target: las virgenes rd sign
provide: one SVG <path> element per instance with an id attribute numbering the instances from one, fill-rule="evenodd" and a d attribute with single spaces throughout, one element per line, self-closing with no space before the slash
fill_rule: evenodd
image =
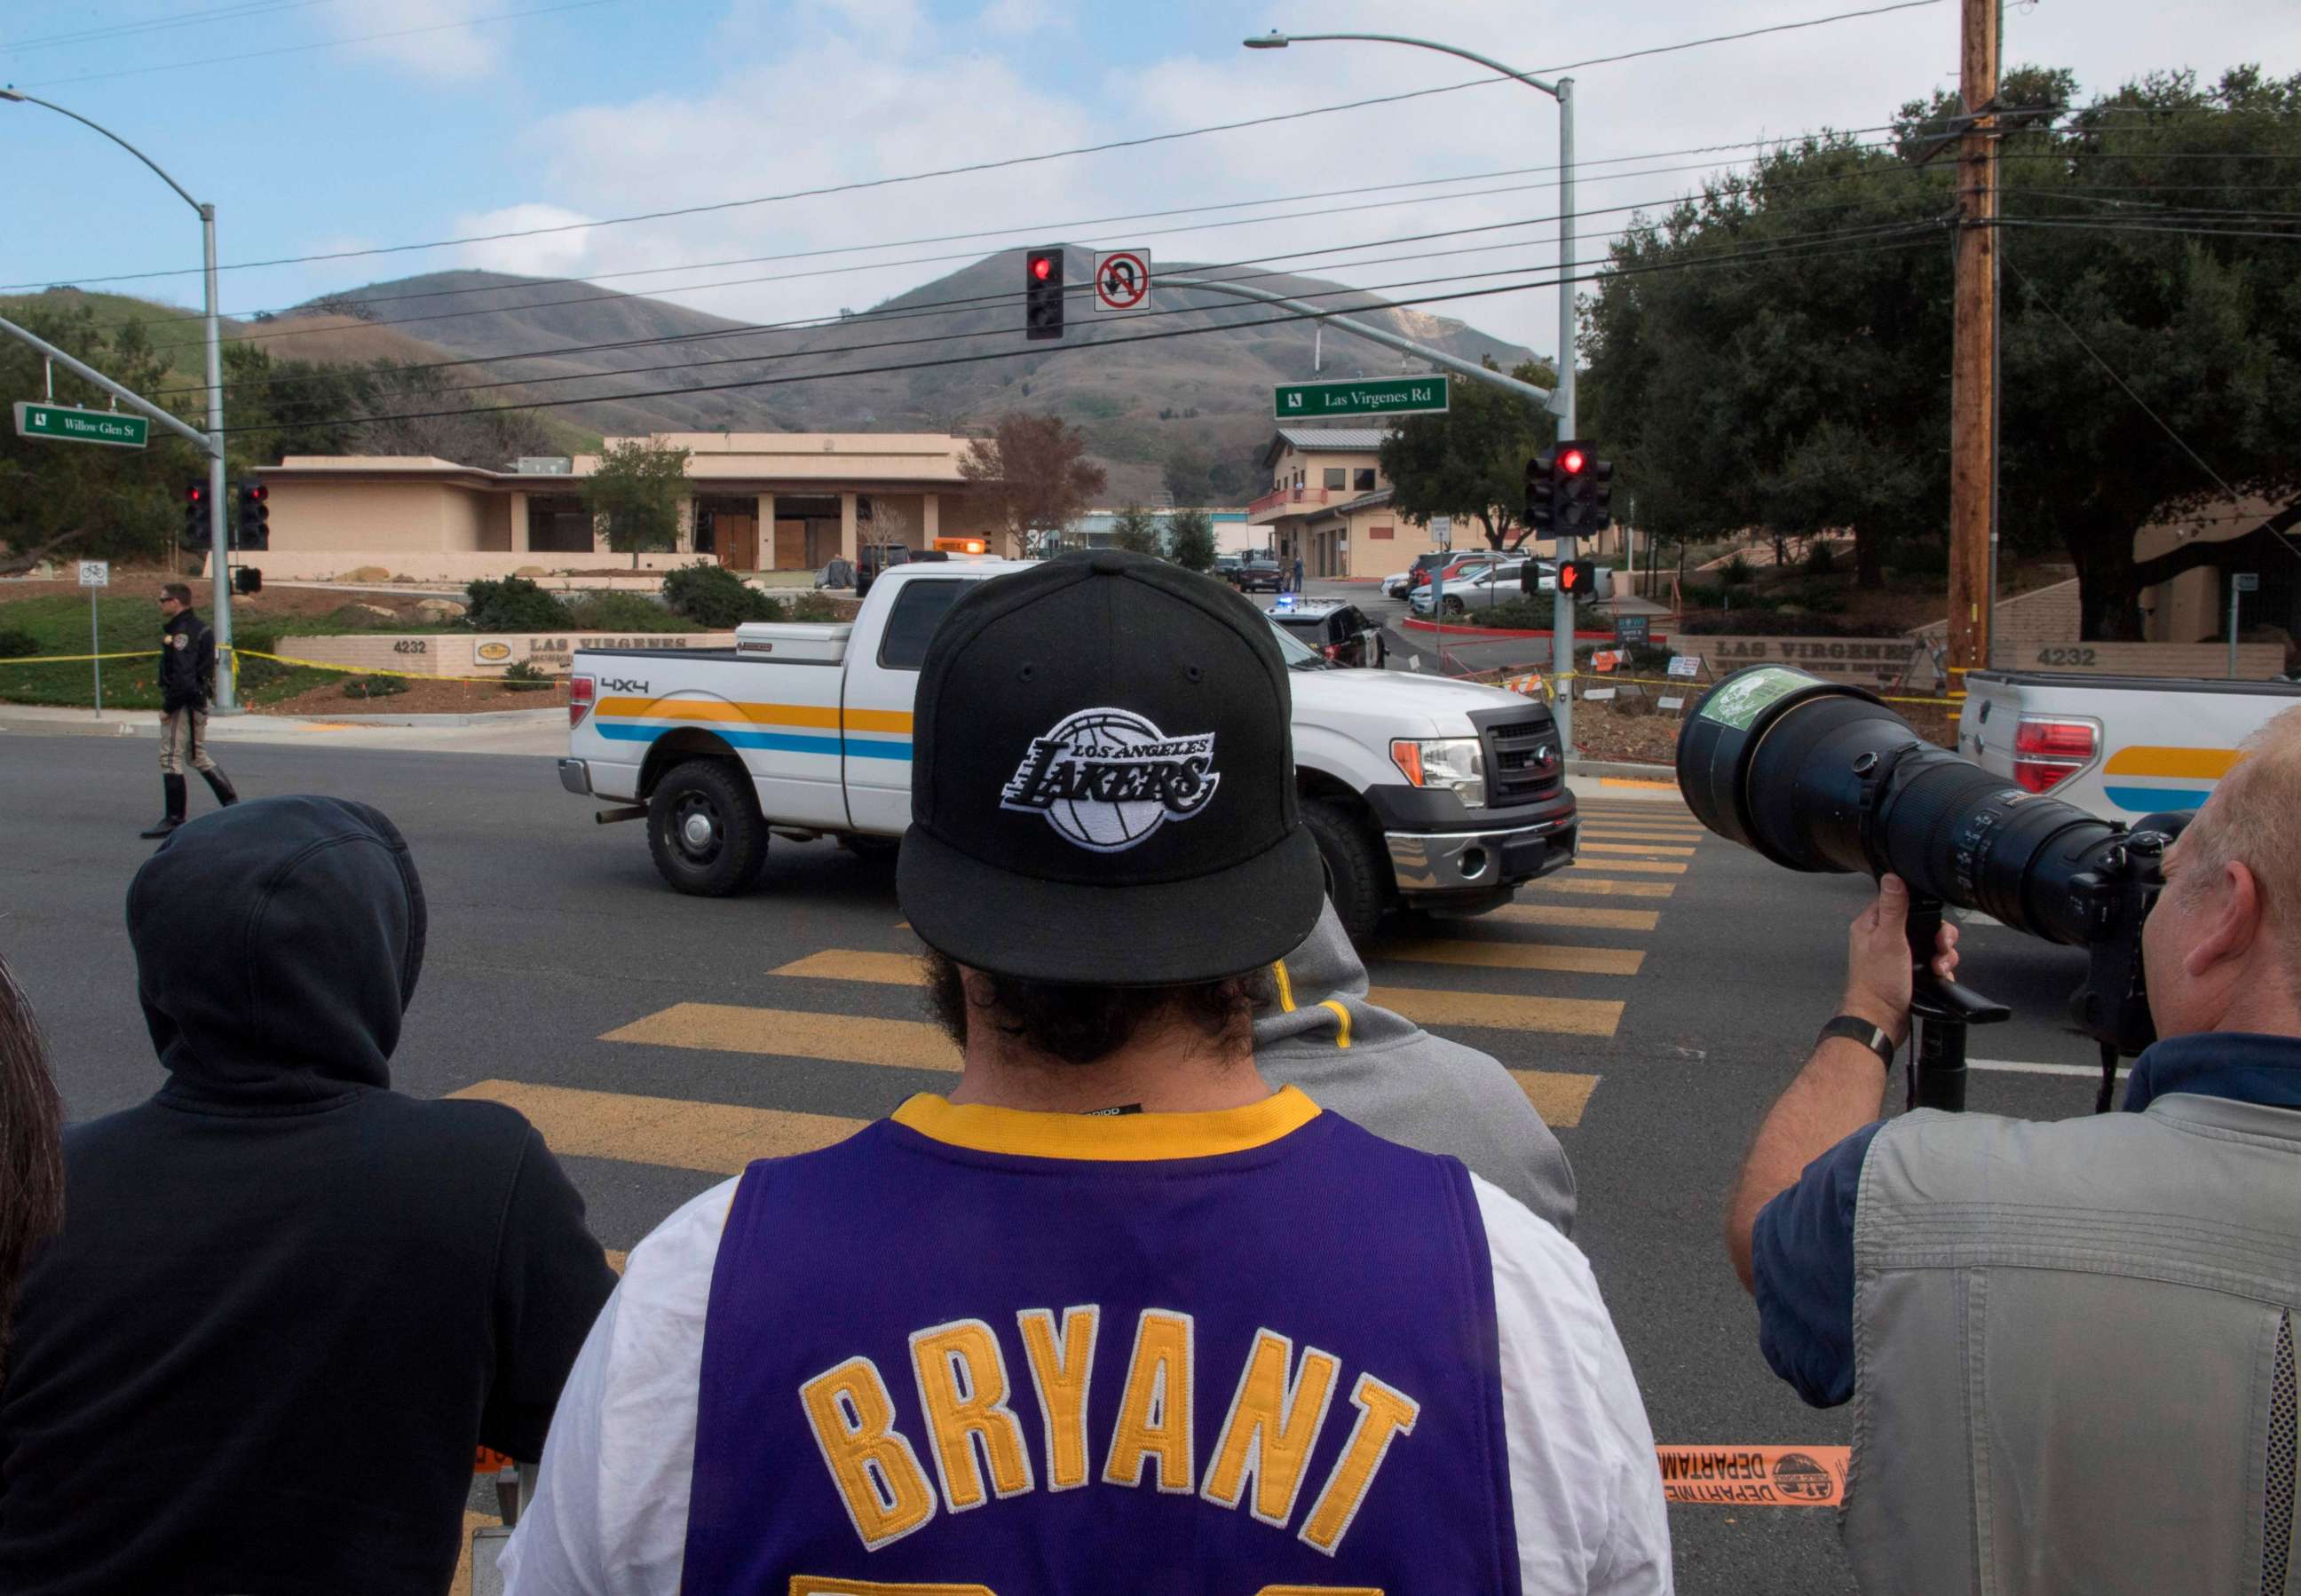
<path id="1" fill-rule="evenodd" d="M 1449 379 L 1441 373 L 1397 379 L 1325 381 L 1278 386 L 1275 389 L 1274 410 L 1277 420 L 1397 414 L 1447 412 L 1450 407 Z"/>
<path id="2" fill-rule="evenodd" d="M 107 412 L 20 401 L 13 405 L 17 433 L 21 437 L 49 439 L 138 448 L 147 447 L 149 423 L 146 420 Z"/>

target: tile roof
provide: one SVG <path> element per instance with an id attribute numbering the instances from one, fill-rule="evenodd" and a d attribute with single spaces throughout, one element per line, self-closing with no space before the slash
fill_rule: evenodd
<path id="1" fill-rule="evenodd" d="M 1390 434 L 1390 428 L 1357 427 L 1318 428 L 1281 426 L 1276 430 L 1279 439 L 1301 449 L 1363 452 L 1376 449 Z"/>

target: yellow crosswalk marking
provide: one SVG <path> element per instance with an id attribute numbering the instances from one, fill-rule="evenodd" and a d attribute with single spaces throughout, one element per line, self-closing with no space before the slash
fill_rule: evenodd
<path id="1" fill-rule="evenodd" d="M 1624 931 L 1650 932 L 1657 927 L 1660 914 L 1653 911 L 1587 907 L 1577 905 L 1522 902 L 1505 905 L 1468 923 L 1481 924 L 1491 921 L 1550 926 Z"/>
<path id="2" fill-rule="evenodd" d="M 606 1259 L 610 1268 L 619 1275 L 625 1272 L 629 1255 L 627 1251 L 609 1249 L 605 1250 Z"/>
<path id="3" fill-rule="evenodd" d="M 1581 873 L 1578 870 L 1565 870 L 1527 884 L 1531 890 L 1581 896 L 1611 896 L 1639 898 L 1668 898 L 1674 894 L 1676 883 L 1620 881 Z"/>
<path id="4" fill-rule="evenodd" d="M 1434 940 L 1383 944 L 1375 952 L 1382 959 L 1477 967 L 1630 976 L 1636 974 L 1644 956 L 1638 949 L 1507 940 Z"/>
<path id="5" fill-rule="evenodd" d="M 1592 860 L 1592 868 L 1619 873 L 1679 875 L 1686 873 L 1687 865 L 1682 862 L 1622 858 L 1610 856 Z M 1595 852 L 1596 848 L 1585 848 L 1581 852 Z M 1647 850 L 1636 849 L 1628 851 L 1643 852 Z"/>
<path id="6" fill-rule="evenodd" d="M 1698 828 L 1684 828 L 1642 824 L 1634 828 L 1604 823 L 1584 823 L 1579 828 L 1582 837 L 1654 841 L 1698 841 L 1706 834 Z"/>
<path id="7" fill-rule="evenodd" d="M 1512 1068 L 1511 1074 L 1546 1124 L 1554 1129 L 1577 1126 L 1600 1076 L 1594 1074 Z"/>
<path id="8" fill-rule="evenodd" d="M 829 948 L 771 970 L 770 974 L 903 985 L 924 985 L 924 975 L 917 955 Z"/>
<path id="9" fill-rule="evenodd" d="M 607 1033 L 600 1040 L 657 1046 L 836 1061 L 906 1068 L 957 1071 L 961 1064 L 958 1051 L 940 1027 L 923 1022 L 858 1017 L 834 1014 L 700 1003 L 681 1003 Z M 918 979 L 916 961 L 906 956 L 849 956 L 857 957 L 882 957 L 897 961 Z"/>
<path id="10" fill-rule="evenodd" d="M 489 1079 L 450 1094 L 456 1098 L 498 1101 L 519 1111 L 539 1130 L 555 1154 L 655 1165 L 727 1175 L 740 1174 L 752 1160 L 813 1150 L 841 1141 L 866 1123 L 859 1119 Z"/>
<path id="11" fill-rule="evenodd" d="M 1585 840 L 1579 844 L 1578 852 L 1612 856 L 1658 856 L 1678 857 L 1691 857 L 1697 851 L 1692 847 L 1669 846 L 1654 843 L 1629 843 Z"/>
<path id="12" fill-rule="evenodd" d="M 1368 999 L 1424 1025 L 1454 1025 L 1605 1037 L 1614 1035 L 1625 1005 L 1621 1001 L 1522 996 L 1383 986 L 1371 989 Z"/>

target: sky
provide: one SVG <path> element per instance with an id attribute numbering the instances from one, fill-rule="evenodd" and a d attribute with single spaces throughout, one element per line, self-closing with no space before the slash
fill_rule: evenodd
<path id="1" fill-rule="evenodd" d="M 52 0 L 0 14 L 0 79 L 70 107 L 138 146 L 217 212 L 223 311 L 285 308 L 322 292 L 457 266 L 590 280 L 742 321 L 779 322 L 867 307 L 998 248 L 1054 242 L 1147 247 L 1157 262 L 1271 262 L 1405 297 L 1507 289 L 1427 307 L 1547 353 L 1557 345 L 1555 289 L 1509 284 L 1557 277 L 1559 111 L 1549 96 L 1505 79 L 1427 97 L 1090 155 L 793 200 L 767 197 L 1326 106 L 1488 77 L 1470 63 L 1395 44 L 1323 43 L 1247 52 L 1248 33 L 1410 29 L 1542 76 L 1568 63 L 1829 15 L 1882 0 L 1630 0 L 1580 8 L 1552 0 Z M 1587 263 L 1640 205 L 1657 211 L 1771 138 L 1883 124 L 1902 103 L 1956 84 L 1956 1 L 1574 70 L 1579 258 Z M 192 211 L 115 145 L 40 106 L 0 103 L 0 286 L 160 273 L 108 286 L 196 307 L 200 234 Z M 2004 63 L 2070 67 L 2089 94 L 2151 70 L 2258 63 L 2280 75 L 2301 70 L 2301 6 L 2289 0 L 2039 0 L 2004 7 Z M 441 242 L 707 205 L 704 213 L 472 243 Z M 253 262 L 434 245 L 271 267 Z"/>

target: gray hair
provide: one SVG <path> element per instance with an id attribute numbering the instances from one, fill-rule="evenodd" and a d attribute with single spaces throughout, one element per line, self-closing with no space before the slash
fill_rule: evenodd
<path id="1" fill-rule="evenodd" d="M 2245 864 L 2255 881 L 2268 925 L 2282 957 L 2294 1000 L 2301 1005 L 2301 706 L 2281 712 L 2247 740 L 2238 762 L 2182 836 L 2175 884 L 2194 898 L 2235 863 Z"/>

